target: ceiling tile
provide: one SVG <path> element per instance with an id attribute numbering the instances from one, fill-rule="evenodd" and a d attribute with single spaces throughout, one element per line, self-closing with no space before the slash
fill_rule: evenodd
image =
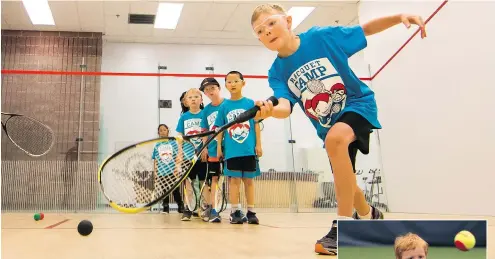
<path id="1" fill-rule="evenodd" d="M 11 31 L 12 30 L 32 30 L 33 28 L 34 27 L 30 26 L 29 27 L 25 25 L 17 24 L 10 24 L 9 26 Z"/>
<path id="2" fill-rule="evenodd" d="M 137 14 L 154 14 L 154 16 L 157 12 L 158 4 L 159 3 L 154 1 L 152 2 L 134 1 L 136 2 L 130 2 L 130 13 Z"/>
<path id="3" fill-rule="evenodd" d="M 338 23 L 336 24 L 343 25 L 347 25 L 358 16 L 358 5 L 356 4 L 343 4 L 338 12 L 333 15 L 332 19 Z"/>
<path id="4" fill-rule="evenodd" d="M 358 5 L 360 1 L 361 0 L 351 0 L 353 1 L 345 0 L 337 0 L 333 1 L 323 1 L 316 3 L 320 6 L 334 6 L 351 5 Z"/>
<path id="5" fill-rule="evenodd" d="M 50 25 L 36 25 L 32 27 L 32 30 L 43 31 L 59 31 L 57 27 Z"/>
<path id="6" fill-rule="evenodd" d="M 1 29 L 3 30 L 7 29 L 5 30 L 11 29 L 11 26 L 8 24 L 2 19 Z"/>
<path id="7" fill-rule="evenodd" d="M 80 28 L 78 13 L 77 2 L 65 1 L 55 1 L 50 2 L 50 6 L 55 23 L 56 27 L 60 27 Z"/>
<path id="8" fill-rule="evenodd" d="M 78 7 L 79 18 L 81 29 L 84 31 L 96 31 L 100 32 L 104 30 L 104 21 L 103 2 L 99 1 L 77 1 Z"/>
<path id="9" fill-rule="evenodd" d="M 130 11 L 130 3 L 132 2 L 126 1 L 105 1 L 104 4 L 104 14 L 105 16 L 110 15 L 124 17 L 127 19 L 128 15 Z"/>
<path id="10" fill-rule="evenodd" d="M 29 29 L 32 25 L 31 21 L 21 1 L 2 1 L 1 4 L 1 14 L 3 19 L 5 19 L 8 24 L 13 25 L 24 25 L 28 27 Z"/>
<path id="11" fill-rule="evenodd" d="M 129 26 L 127 18 L 127 16 L 119 16 L 119 17 L 112 15 L 105 15 L 105 29 L 104 31 L 106 35 L 125 35 L 129 34 Z"/>
<path id="12" fill-rule="evenodd" d="M 217 30 L 219 31 L 224 29 L 230 19 L 236 19 L 236 17 L 233 17 L 233 14 L 238 5 L 238 4 L 216 3 L 210 7 L 208 15 L 204 19 L 202 23 L 201 29 L 206 30 Z"/>
<path id="13" fill-rule="evenodd" d="M 153 37 L 159 38 L 163 38 L 176 36 L 176 31 L 172 30 L 162 29 L 154 29 L 153 32 Z"/>
<path id="14" fill-rule="evenodd" d="M 4 17 L 3 16 L 1 20 L 2 22 L 2 28 L 4 28 L 4 26 L 8 26 L 8 24 Z"/>
<path id="15" fill-rule="evenodd" d="M 175 30 L 154 29 L 152 25 L 128 25 L 128 13 L 156 14 L 159 0 L 109 0 L 101 1 L 89 0 L 67 1 L 49 0 L 57 26 L 45 26 L 33 27 L 25 11 L 21 1 L 6 1 L 2 0 L 2 25 L 4 29 L 34 30 L 32 29 L 46 30 L 83 31 L 104 32 L 105 40 L 116 42 L 138 42 L 184 44 L 242 45 L 250 45 L 261 46 L 251 31 L 250 18 L 255 7 L 263 2 L 216 0 L 190 0 L 180 1 L 185 3 L 179 22 Z M 345 25 L 358 23 L 356 1 L 344 1 L 331 0 L 327 1 L 281 1 L 287 11 L 293 6 L 316 6 L 315 11 L 297 28 L 296 32 L 305 30 L 315 25 L 334 25 L 336 20 Z"/>
<path id="16" fill-rule="evenodd" d="M 129 27 L 129 31 L 132 36 L 145 36 L 150 37 L 153 35 L 154 25 L 142 24 L 130 24 Z"/>
<path id="17" fill-rule="evenodd" d="M 197 36 L 197 37 L 202 38 L 211 38 L 230 39 L 243 39 L 245 35 L 246 34 L 238 33 L 240 32 L 221 31 L 206 31 L 202 30 Z"/>
<path id="18" fill-rule="evenodd" d="M 334 6 L 330 7 L 329 6 L 323 7 L 321 6 L 316 8 L 294 31 L 297 33 L 299 33 L 307 30 L 314 26 L 327 26 L 336 24 L 332 21 L 334 18 L 336 13 L 340 11 L 341 7 Z"/>
<path id="19" fill-rule="evenodd" d="M 251 3 L 253 4 L 239 4 L 238 9 L 237 7 L 233 14 L 231 18 L 228 23 L 225 27 L 225 30 L 230 31 L 237 31 L 247 33 L 251 33 L 251 25 L 250 23 L 253 10 L 255 9 L 258 4 Z"/>
<path id="20" fill-rule="evenodd" d="M 210 3 L 186 3 L 184 6 L 177 26 L 175 32 L 176 35 L 191 37 L 197 34 L 201 28 L 202 24 L 204 20 L 208 14 L 210 7 L 214 4 Z"/>

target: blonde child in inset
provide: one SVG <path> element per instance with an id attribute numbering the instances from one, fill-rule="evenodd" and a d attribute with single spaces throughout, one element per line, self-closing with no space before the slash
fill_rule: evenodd
<path id="1" fill-rule="evenodd" d="M 406 235 L 400 236 L 396 238 L 394 247 L 395 255 L 396 259 L 426 259 L 428 254 L 428 247 L 429 247 L 428 243 L 416 234 L 412 233 L 407 233 Z"/>

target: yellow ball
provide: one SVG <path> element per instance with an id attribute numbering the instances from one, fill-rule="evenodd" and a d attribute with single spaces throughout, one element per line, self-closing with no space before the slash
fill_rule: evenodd
<path id="1" fill-rule="evenodd" d="M 475 246 L 476 240 L 474 236 L 471 232 L 464 230 L 462 231 L 460 231 L 455 237 L 454 242 L 455 240 L 455 245 L 459 250 L 463 251 L 467 251 L 471 249 Z"/>

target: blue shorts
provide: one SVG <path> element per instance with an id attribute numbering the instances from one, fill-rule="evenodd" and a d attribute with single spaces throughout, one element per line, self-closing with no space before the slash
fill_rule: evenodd
<path id="1" fill-rule="evenodd" d="M 224 167 L 223 172 L 225 176 L 240 178 L 254 178 L 261 175 L 261 171 L 260 171 L 258 158 L 255 156 L 246 156 L 242 157 L 236 157 L 228 159 L 224 161 Z"/>

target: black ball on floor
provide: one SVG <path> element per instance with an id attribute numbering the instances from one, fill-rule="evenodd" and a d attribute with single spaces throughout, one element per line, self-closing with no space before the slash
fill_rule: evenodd
<path id="1" fill-rule="evenodd" d="M 92 233 L 93 229 L 93 226 L 91 222 L 87 220 L 82 220 L 78 225 L 77 229 L 78 229 L 79 234 L 83 236 L 86 236 Z"/>

